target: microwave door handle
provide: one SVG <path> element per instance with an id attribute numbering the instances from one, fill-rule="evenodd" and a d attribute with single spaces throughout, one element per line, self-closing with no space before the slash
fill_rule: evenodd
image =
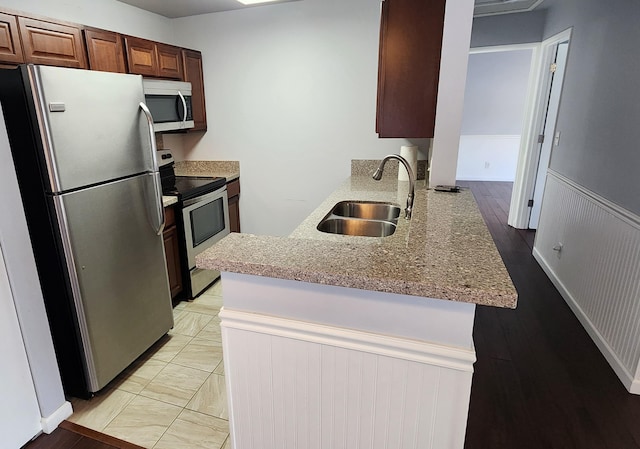
<path id="1" fill-rule="evenodd" d="M 162 199 L 162 194 L 160 177 L 156 155 L 157 150 L 156 145 L 153 119 L 150 111 L 145 103 L 141 102 L 139 106 L 147 119 L 151 152 L 150 156 L 151 158 L 153 170 L 153 178 L 157 218 L 159 224 L 157 229 L 155 230 L 157 235 L 161 235 L 165 226 L 165 217 Z"/>
<path id="2" fill-rule="evenodd" d="M 178 90 L 178 94 L 180 98 L 183 105 L 183 126 L 186 126 L 187 116 L 187 105 L 186 100 L 182 93 L 179 91 Z"/>

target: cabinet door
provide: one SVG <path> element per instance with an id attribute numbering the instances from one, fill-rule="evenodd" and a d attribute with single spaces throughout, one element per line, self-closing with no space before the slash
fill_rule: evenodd
<path id="1" fill-rule="evenodd" d="M 227 186 L 229 215 L 230 232 L 240 232 L 240 220 L 239 203 L 240 187 L 239 178 L 227 183 Z"/>
<path id="2" fill-rule="evenodd" d="M 156 43 L 157 50 L 158 66 L 157 76 L 165 78 L 169 78 L 183 80 L 184 76 L 182 57 L 180 48 L 164 44 Z"/>
<path id="3" fill-rule="evenodd" d="M 179 248 L 179 236 L 175 221 L 175 209 L 172 207 L 165 208 L 166 227 L 163 233 L 166 263 L 171 295 L 173 299 L 183 290 Z"/>
<path id="4" fill-rule="evenodd" d="M 380 35 L 377 120 L 376 129 L 380 137 L 419 138 L 433 137 L 443 29 L 445 0 L 385 0 L 382 4 L 382 15 Z"/>
<path id="5" fill-rule="evenodd" d="M 0 13 L 0 63 L 19 64 L 24 62 L 22 46 L 20 39 L 16 17 L 6 14 Z"/>
<path id="6" fill-rule="evenodd" d="M 80 28 L 22 17 L 18 17 L 18 21 L 22 42 L 24 49 L 25 62 L 29 63 L 78 68 L 87 68 L 84 43 Z"/>
<path id="7" fill-rule="evenodd" d="M 129 36 L 125 36 L 125 42 L 129 72 L 129 73 L 147 76 L 157 76 L 157 69 L 158 65 L 157 58 L 156 45 L 154 42 Z"/>
<path id="8" fill-rule="evenodd" d="M 240 226 L 239 200 L 239 195 L 228 199 L 229 216 L 230 232 L 234 232 L 241 233 Z"/>
<path id="9" fill-rule="evenodd" d="M 13 294 L 3 253 L 0 246 L 0 350 L 3 358 L 2 379 L 0 383 L 0 395 L 4 411 L 0 420 L 0 434 L 3 448 L 20 447 L 25 444 L 42 430 L 40 411 L 38 405 L 36 394 L 15 306 Z M 34 272 L 34 281 L 38 282 Z"/>
<path id="10" fill-rule="evenodd" d="M 85 29 L 84 34 L 88 52 L 89 66 L 91 70 L 106 71 L 120 73 L 126 73 L 126 68 L 123 49 L 122 37 L 117 33 L 101 30 Z"/>
<path id="11" fill-rule="evenodd" d="M 206 131 L 207 127 L 203 72 L 202 61 L 202 56 L 200 52 L 189 50 L 183 50 L 182 54 L 184 69 L 184 80 L 192 83 L 192 110 L 195 127 L 191 130 L 202 130 Z"/>

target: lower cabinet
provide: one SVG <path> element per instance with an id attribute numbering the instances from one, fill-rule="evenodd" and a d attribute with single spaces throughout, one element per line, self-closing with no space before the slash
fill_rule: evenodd
<path id="1" fill-rule="evenodd" d="M 181 269 L 179 249 L 179 236 L 176 225 L 175 210 L 173 206 L 165 207 L 165 220 L 166 224 L 163 234 L 167 269 L 171 294 L 171 298 L 175 298 L 183 289 L 182 274 Z"/>
<path id="2" fill-rule="evenodd" d="M 230 231 L 240 233 L 240 217 L 239 206 L 240 186 L 239 179 L 236 179 L 227 183 L 228 204 L 229 210 Z"/>

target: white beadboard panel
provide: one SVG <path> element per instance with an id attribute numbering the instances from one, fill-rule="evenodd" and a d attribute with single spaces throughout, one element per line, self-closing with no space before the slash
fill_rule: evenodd
<path id="1" fill-rule="evenodd" d="M 520 135 L 461 135 L 460 139 L 456 175 L 456 180 L 479 181 L 506 181 L 513 182 L 515 178 L 521 137 Z"/>
<path id="2" fill-rule="evenodd" d="M 574 311 L 629 391 L 640 395 L 640 218 L 549 169 L 543 202 L 540 223 L 534 247 L 534 255 Z M 554 251 L 559 245 L 563 245 L 561 251 Z"/>
<path id="3" fill-rule="evenodd" d="M 253 314 L 260 324 L 260 328 L 247 329 L 248 314 L 231 310 L 222 310 L 221 317 L 227 386 L 230 403 L 230 425 L 236 449 L 260 448 L 265 449 L 372 449 L 376 448 L 413 449 L 454 449 L 463 447 L 472 375 L 471 369 L 461 370 L 376 353 L 372 350 L 363 351 L 353 347 L 340 347 L 335 339 L 329 344 L 318 338 L 318 328 L 306 333 L 296 327 L 288 334 L 284 334 L 282 320 Z M 270 332 L 264 320 L 280 320 Z M 469 367 L 474 362 L 465 360 Z"/>

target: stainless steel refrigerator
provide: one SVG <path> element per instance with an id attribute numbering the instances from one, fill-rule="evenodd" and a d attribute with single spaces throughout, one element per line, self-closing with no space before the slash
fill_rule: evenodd
<path id="1" fill-rule="evenodd" d="M 141 76 L 43 66 L 25 65 L 16 69 L 0 71 L 0 96 L 25 212 L 57 358 L 66 392 L 75 396 L 86 397 L 104 387 L 173 326 L 173 319 L 162 237 L 164 219 L 152 119 L 145 104 Z"/>

